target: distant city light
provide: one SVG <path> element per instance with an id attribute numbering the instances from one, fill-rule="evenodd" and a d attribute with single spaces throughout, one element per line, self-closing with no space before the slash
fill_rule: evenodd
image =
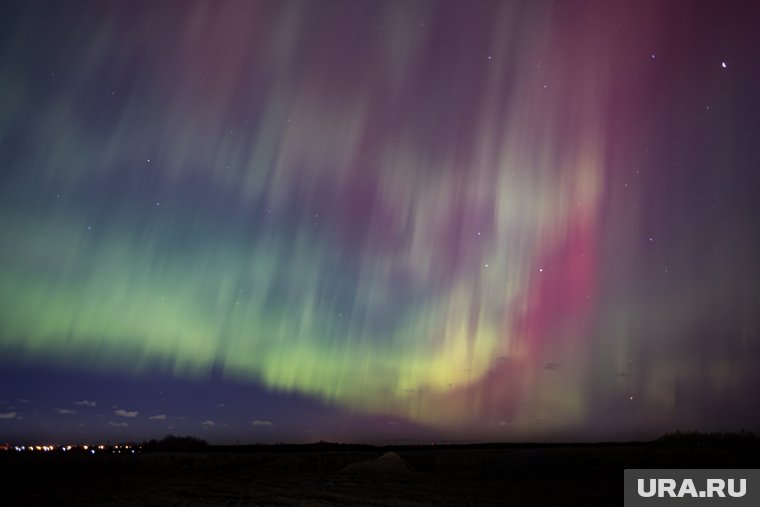
<path id="1" fill-rule="evenodd" d="M 24 445 L 0 444 L 0 451 L 10 451 L 21 452 L 30 451 L 53 452 L 59 451 L 62 452 L 78 451 L 82 450 L 95 454 L 97 450 L 106 451 L 110 451 L 114 454 L 121 454 L 123 450 L 128 450 L 133 454 L 142 447 L 138 445 L 122 444 L 113 445 L 103 444 L 99 444 L 95 446 L 89 444 L 83 445 L 78 444 L 74 445 L 69 444 L 65 445 L 50 444 L 40 445 Z"/>

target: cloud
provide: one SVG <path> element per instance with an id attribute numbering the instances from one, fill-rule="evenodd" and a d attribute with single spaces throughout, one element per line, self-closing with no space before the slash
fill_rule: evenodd
<path id="1" fill-rule="evenodd" d="M 76 413 L 76 411 L 74 410 L 57 408 L 55 410 L 58 415 L 68 415 Z"/>
<path id="2" fill-rule="evenodd" d="M 503 427 L 508 426 L 508 423 L 504 421 L 500 421 L 499 424 L 500 427 Z"/>
<path id="3" fill-rule="evenodd" d="M 227 406 L 223 403 L 219 403 L 216 407 L 217 408 L 224 408 Z"/>
<path id="4" fill-rule="evenodd" d="M 76 401 L 72 402 L 76 405 L 90 407 L 94 407 L 97 405 L 95 401 L 91 401 L 84 399 L 86 400 Z"/>
<path id="5" fill-rule="evenodd" d="M 156 415 L 148 417 L 149 420 L 164 420 L 166 419 L 166 415 L 164 414 L 158 414 L 160 415 Z"/>
<path id="6" fill-rule="evenodd" d="M 128 424 L 125 422 L 117 422 L 109 421 L 108 424 L 115 427 L 128 427 Z"/>
<path id="7" fill-rule="evenodd" d="M 546 362 L 543 368 L 549 370 L 555 370 L 561 367 L 559 363 L 550 362 Z"/>
<path id="8" fill-rule="evenodd" d="M 0 419 L 11 419 L 16 418 L 17 414 L 17 412 L 7 412 L 5 413 L 0 413 Z"/>
<path id="9" fill-rule="evenodd" d="M 139 413 L 138 411 L 127 411 L 122 409 L 114 410 L 114 414 L 121 417 L 131 418 L 135 418 Z"/>
<path id="10" fill-rule="evenodd" d="M 20 397 L 19 402 L 24 403 L 29 403 L 30 401 L 30 400 L 25 398 L 21 398 Z"/>
<path id="11" fill-rule="evenodd" d="M 205 428 L 211 427 L 215 426 L 216 423 L 214 421 L 210 420 L 206 420 L 201 423 L 201 425 Z"/>
<path id="12" fill-rule="evenodd" d="M 259 427 L 268 426 L 272 426 L 274 425 L 271 421 L 267 420 L 255 420 L 250 423 L 254 426 Z"/>

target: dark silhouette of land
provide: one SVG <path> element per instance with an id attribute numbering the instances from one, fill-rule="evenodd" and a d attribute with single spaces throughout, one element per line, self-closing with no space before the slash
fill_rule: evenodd
<path id="1" fill-rule="evenodd" d="M 214 506 L 271 505 L 287 506 L 370 505 L 411 506 L 434 505 L 576 505 L 581 506 L 622 505 L 623 469 L 634 468 L 759 468 L 760 437 L 752 433 L 728 434 L 675 433 L 650 442 L 583 444 L 496 444 L 374 447 L 369 445 L 326 443 L 291 445 L 213 446 L 193 437 L 167 437 L 159 441 L 143 442 L 138 453 L 88 452 L 48 453 L 30 452 L 0 452 L 0 501 L 4 505 L 141 505 Z"/>

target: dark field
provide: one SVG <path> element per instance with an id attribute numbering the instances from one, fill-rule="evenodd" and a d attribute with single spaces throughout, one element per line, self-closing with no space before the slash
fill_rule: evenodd
<path id="1" fill-rule="evenodd" d="M 632 444 L 553 446 L 532 445 L 455 447 L 331 448 L 324 446 L 241 448 L 232 453 L 230 448 L 210 448 L 209 452 L 183 453 L 156 452 L 131 455 L 116 455 L 4 453 L 0 455 L 0 481 L 3 505 L 174 505 L 178 506 L 301 505 L 384 505 L 399 506 L 452 505 L 577 506 L 621 505 L 624 468 L 757 468 L 759 464 L 757 438 L 728 441 L 695 440 Z"/>

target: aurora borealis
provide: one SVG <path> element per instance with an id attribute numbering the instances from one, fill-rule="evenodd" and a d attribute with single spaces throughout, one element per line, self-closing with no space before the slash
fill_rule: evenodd
<path id="1" fill-rule="evenodd" d="M 0 434 L 78 435 L 77 431 L 130 437 L 163 435 L 167 419 L 181 418 L 188 430 L 215 439 L 400 438 L 498 439 L 623 438 L 679 429 L 723 430 L 758 429 L 760 414 L 749 398 L 760 386 L 758 366 L 760 312 L 757 172 L 760 165 L 760 41 L 756 33 L 757 8 L 740 2 L 526 2 L 316 1 L 292 2 L 21 2 L 3 8 L 0 54 L 0 413 Z M 155 385 L 172 386 L 174 397 L 159 397 Z"/>

